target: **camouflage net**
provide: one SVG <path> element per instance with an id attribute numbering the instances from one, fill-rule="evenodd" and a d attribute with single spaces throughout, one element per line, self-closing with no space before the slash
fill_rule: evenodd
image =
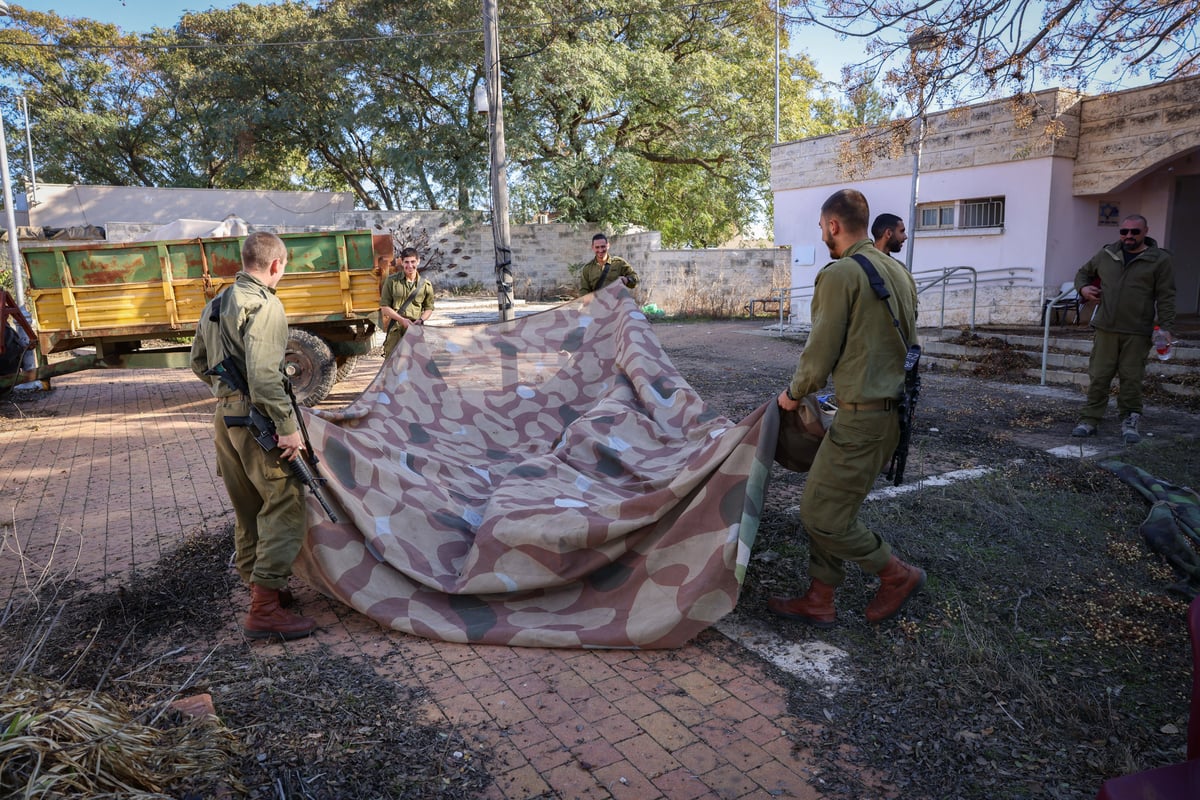
<path id="1" fill-rule="evenodd" d="M 737 425 L 713 412 L 677 372 L 629 293 L 618 285 L 542 313 L 501 324 L 455 328 L 413 328 L 362 395 L 342 411 L 305 410 L 310 436 L 328 482 L 326 493 L 342 521 L 331 524 L 310 500 L 310 532 L 295 571 L 309 583 L 388 627 L 446 641 L 561 647 L 667 648 L 680 646 L 734 608 L 755 535 L 778 430 L 777 406 L 770 401 Z"/>

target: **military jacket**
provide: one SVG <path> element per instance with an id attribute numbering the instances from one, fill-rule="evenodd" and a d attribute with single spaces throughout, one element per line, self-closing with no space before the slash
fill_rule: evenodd
<path id="1" fill-rule="evenodd" d="M 1075 277 L 1075 288 L 1081 289 L 1099 277 L 1102 296 L 1092 323 L 1095 328 L 1110 332 L 1150 336 L 1156 321 L 1165 330 L 1171 330 L 1176 322 L 1175 285 L 1170 252 L 1158 247 L 1154 239 L 1146 237 L 1147 248 L 1136 255 L 1126 266 L 1121 243 L 1107 245 L 1080 268 Z"/>
<path id="2" fill-rule="evenodd" d="M 824 266 L 816 277 L 811 307 L 812 329 L 789 387 L 792 396 L 798 398 L 822 389 L 832 374 L 838 401 L 860 403 L 900 397 L 903 392 L 906 345 L 918 344 L 916 321 L 917 296 L 915 282 L 901 263 L 875 249 L 870 240 L 864 240 L 849 247 L 843 257 Z M 863 268 L 851 256 L 863 253 L 877 269 L 891 295 L 887 303 L 877 297 Z M 895 327 L 888 303 L 900 324 L 900 333 Z"/>
<path id="3" fill-rule="evenodd" d="M 605 286 L 610 285 L 622 276 L 626 278 L 626 284 L 627 288 L 633 288 L 637 285 L 638 277 L 636 273 L 628 262 L 618 257 L 610 256 L 608 260 L 609 270 L 604 282 Z M 585 293 L 593 292 L 600 288 L 599 281 L 604 269 L 594 258 L 583 267 L 580 280 L 580 290 Z"/>
<path id="4" fill-rule="evenodd" d="M 217 397 L 231 396 L 237 393 L 215 377 L 204 374 L 206 370 L 219 363 L 229 354 L 238 365 L 250 388 L 250 400 L 275 423 L 278 435 L 288 435 L 299 430 L 294 410 L 285 388 L 284 357 L 288 339 L 288 325 L 284 308 L 274 291 L 253 275 L 243 271 L 238 273 L 234 284 L 220 294 L 221 311 L 217 322 L 210 321 L 212 301 L 204 308 L 191 349 L 191 368 L 196 375 L 209 384 Z"/>
<path id="5" fill-rule="evenodd" d="M 407 319 L 415 320 L 421 317 L 424 310 L 434 310 L 434 286 L 426 279 L 421 290 L 401 313 L 400 307 L 421 282 L 419 272 L 414 281 L 408 282 L 402 270 L 390 276 L 385 280 L 381 292 L 380 306 L 390 308 L 398 312 Z"/>

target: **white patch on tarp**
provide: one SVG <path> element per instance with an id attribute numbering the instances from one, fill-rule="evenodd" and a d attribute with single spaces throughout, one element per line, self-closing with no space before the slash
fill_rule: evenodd
<path id="1" fill-rule="evenodd" d="M 716 439 L 723 435 L 729 428 L 719 428 L 710 432 L 709 437 L 711 439 Z"/>
<path id="2" fill-rule="evenodd" d="M 593 317 L 585 315 L 579 315 L 577 322 L 577 328 L 585 328 L 589 326 L 593 323 L 594 319 Z"/>
<path id="3" fill-rule="evenodd" d="M 474 466 L 471 466 L 470 469 L 474 472 L 481 477 L 491 485 L 492 482 L 490 477 L 490 473 L 488 470 Z"/>
<path id="4" fill-rule="evenodd" d="M 639 320 L 646 320 L 647 318 L 643 312 L 639 311 L 632 311 L 629 315 L 631 318 Z"/>
<path id="5" fill-rule="evenodd" d="M 608 438 L 608 443 L 611 448 L 617 452 L 623 452 L 631 448 L 630 444 L 617 436 L 611 435 Z"/>
<path id="6" fill-rule="evenodd" d="M 582 493 L 586 493 L 591 489 L 592 481 L 585 476 L 579 474 L 574 483 L 575 488 Z"/>
<path id="7" fill-rule="evenodd" d="M 530 387 L 523 385 L 519 385 L 516 389 L 516 394 L 525 399 L 533 398 L 536 394 L 535 390 Z"/>
<path id="8" fill-rule="evenodd" d="M 570 498 L 555 498 L 554 505 L 561 508 L 586 508 L 588 504 L 582 501 Z"/>
<path id="9" fill-rule="evenodd" d="M 484 519 L 481 514 L 473 509 L 467 508 L 462 511 L 461 516 L 473 529 L 477 529 Z"/>

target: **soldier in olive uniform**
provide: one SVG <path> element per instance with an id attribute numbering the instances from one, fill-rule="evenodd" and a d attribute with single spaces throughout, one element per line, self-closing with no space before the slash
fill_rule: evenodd
<path id="1" fill-rule="evenodd" d="M 404 248 L 400 255 L 401 271 L 385 279 L 381 292 L 380 311 L 387 333 L 383 347 L 385 359 L 389 356 L 410 327 L 423 325 L 432 315 L 434 308 L 434 289 L 432 283 L 418 275 L 419 256 L 415 248 Z"/>
<path id="2" fill-rule="evenodd" d="M 288 322 L 275 290 L 285 271 L 288 257 L 284 243 L 274 234 L 259 232 L 246 237 L 242 250 L 243 267 L 232 286 L 208 304 L 201 315 L 191 352 L 191 369 L 210 386 L 218 401 L 213 423 L 217 465 L 235 511 L 235 563 L 240 576 L 251 588 L 251 608 L 243 626 L 246 636 L 253 639 L 305 637 L 315 629 L 315 621 L 283 609 L 294 601 L 286 585 L 308 528 L 301 484 L 283 461 L 303 456 L 304 443 L 295 411 L 286 389 L 283 362 L 288 336 Z M 251 402 L 275 423 L 278 448 L 268 453 L 258 444 L 248 426 L 227 427 L 225 416 L 248 416 Z M 220 363 L 229 355 L 247 382 L 249 397 L 233 389 L 205 372 Z"/>
<path id="3" fill-rule="evenodd" d="M 834 591 L 844 580 L 844 561 L 855 561 L 865 571 L 880 576 L 880 587 L 864 613 L 870 623 L 892 618 L 925 582 L 925 571 L 904 563 L 892 553 L 890 545 L 858 520 L 860 507 L 899 441 L 898 402 L 903 392 L 906 344 L 916 344 L 916 287 L 905 267 L 877 250 L 867 236 L 869 207 L 862 193 L 847 189 L 832 194 L 822 206 L 819 226 L 833 261 L 821 269 L 816 278 L 812 303 L 812 329 L 791 383 L 776 401 L 784 412 L 795 412 L 799 398 L 823 388 L 832 373 L 839 409 L 808 473 L 799 513 L 810 542 L 810 587 L 803 597 L 770 599 L 768 606 L 774 613 L 825 628 L 836 622 Z M 851 256 L 863 254 L 881 275 L 891 295 L 886 303 L 877 297 L 862 266 Z"/>
<path id="4" fill-rule="evenodd" d="M 638 277 L 629 262 L 609 254 L 609 241 L 604 233 L 596 233 L 592 239 L 593 259 L 585 265 L 581 273 L 580 288 L 583 293 L 590 293 L 619 280 L 628 288 L 637 287 Z"/>

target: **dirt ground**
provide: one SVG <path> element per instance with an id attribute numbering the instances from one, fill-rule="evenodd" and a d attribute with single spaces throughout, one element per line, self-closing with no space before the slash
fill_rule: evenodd
<path id="1" fill-rule="evenodd" d="M 1084 399 L 1080 388 L 1042 385 L 1015 374 L 982 379 L 963 372 L 938 372 L 927 367 L 922 369 L 922 387 L 906 476 L 915 480 L 930 475 L 1007 461 L 1029 452 L 1081 444 L 1069 435 Z M 730 322 L 662 323 L 654 328 L 674 364 L 703 398 L 728 417 L 736 421 L 779 393 L 789 382 L 803 346 L 801 339 L 768 333 L 757 322 L 737 321 Z M 1142 429 L 1148 437 L 1197 433 L 1197 417 L 1176 405 L 1159 407 L 1149 397 Z M 1102 452 L 1120 452 L 1123 448 L 1114 404 L 1099 436 L 1083 443 Z M 938 335 L 928 330 L 923 336 Z"/>
<path id="2" fill-rule="evenodd" d="M 774 467 L 749 573 L 734 618 L 760 621 L 784 640 L 820 641 L 853 652 L 859 686 L 832 699 L 806 681 L 792 682 L 792 711 L 801 719 L 822 726 L 816 753 L 855 751 L 859 768 L 878 771 L 907 798 L 1091 798 L 1104 777 L 1180 760 L 1179 742 L 1166 743 L 1160 732 L 1184 730 L 1189 664 L 1183 603 L 1163 593 L 1176 578 L 1146 549 L 1137 532 L 1148 506 L 1099 464 L 1112 456 L 1186 485 L 1200 483 L 1195 443 L 1200 423 L 1192 402 L 1148 393 L 1140 446 L 1124 446 L 1113 403 L 1097 437 L 1081 441 L 1070 436 L 1084 393 L 1076 387 L 1041 386 L 995 365 L 984 370 L 990 377 L 925 369 L 905 484 L 957 470 L 990 468 L 993 477 L 940 490 L 932 485 L 894 500 L 871 500 L 864 507 L 863 520 L 908 558 L 928 569 L 931 584 L 894 629 L 862 623 L 859 608 L 875 591 L 872 579 L 852 567 L 839 594 L 839 626 L 829 632 L 774 618 L 764 607 L 770 595 L 797 593 L 806 583 L 807 548 L 797 511 L 805 477 Z M 786 387 L 803 346 L 796 340 L 767 335 L 749 323 L 663 323 L 655 329 L 677 368 L 716 409 L 736 420 Z M 830 764 L 821 781 L 829 796 L 871 798 L 854 771 Z"/>

